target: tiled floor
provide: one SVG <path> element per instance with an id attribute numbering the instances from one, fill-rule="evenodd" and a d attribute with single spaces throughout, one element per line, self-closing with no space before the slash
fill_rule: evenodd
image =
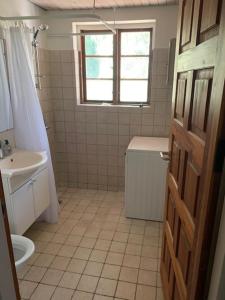
<path id="1" fill-rule="evenodd" d="M 44 300 L 52 299 L 57 300 L 117 300 L 121 299 L 134 300 L 163 300 L 160 281 L 159 269 L 161 223 L 124 218 L 123 207 L 123 193 L 72 189 L 67 189 L 59 193 L 62 201 L 59 224 L 35 223 L 25 235 L 35 241 L 36 251 L 26 267 L 18 273 L 20 285 L 21 299 Z"/>

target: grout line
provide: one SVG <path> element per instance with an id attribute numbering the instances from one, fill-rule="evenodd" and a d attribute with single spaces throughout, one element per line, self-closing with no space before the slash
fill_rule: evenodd
<path id="1" fill-rule="evenodd" d="M 144 239 L 146 228 L 148 223 L 145 222 L 143 234 L 133 233 L 132 230 L 132 226 L 140 226 L 134 222 L 136 221 L 132 219 L 129 223 L 129 228 L 128 232 L 118 231 L 118 226 L 127 224 L 121 222 L 121 217 L 123 217 L 123 201 L 121 201 L 121 196 L 117 197 L 116 196 L 115 207 L 113 207 L 113 198 L 111 192 L 105 192 L 98 201 L 98 190 L 93 194 L 94 200 L 88 195 L 90 190 L 85 193 L 80 195 L 80 197 L 73 199 L 73 192 L 68 193 L 69 195 L 63 203 L 62 211 L 65 212 L 72 210 L 70 214 L 66 213 L 63 217 L 59 227 L 56 231 L 48 231 L 41 227 L 33 230 L 41 231 L 53 234 L 51 240 L 46 241 L 47 245 L 36 254 L 45 254 L 54 256 L 53 260 L 58 256 L 66 258 L 63 256 L 57 255 L 64 245 L 75 247 L 76 248 L 72 257 L 67 257 L 69 260 L 65 270 L 61 270 L 63 273 L 59 281 L 60 282 L 65 272 L 69 272 L 68 267 L 72 259 L 83 260 L 79 258 L 75 258 L 74 256 L 81 243 L 84 238 L 92 238 L 96 240 L 92 247 L 82 247 L 91 250 L 91 251 L 87 259 L 83 259 L 86 261 L 85 266 L 82 273 L 70 272 L 81 275 L 75 290 L 74 291 L 73 296 L 76 291 L 80 281 L 83 275 L 98 277 L 98 280 L 93 297 L 96 295 L 97 287 L 101 278 L 117 281 L 114 297 L 115 297 L 124 260 L 126 254 L 140 257 L 140 262 L 138 268 L 138 275 L 136 284 L 135 295 L 136 295 L 142 255 L 142 251 L 144 246 Z M 67 224 L 71 217 L 78 207 L 80 207 L 79 213 L 81 214 L 78 219 L 72 219 L 74 224 L 69 231 L 65 234 L 67 237 L 65 241 L 56 244 L 61 245 L 56 254 L 49 254 L 44 252 L 47 247 L 50 243 L 55 243 L 52 241 L 56 233 L 64 234 L 59 232 L 63 225 Z M 109 252 L 122 254 L 122 261 L 121 265 L 117 265 L 120 269 L 118 278 L 116 279 L 102 277 L 103 270 L 106 264 L 114 265 L 106 262 Z M 100 275 L 96 276 L 85 274 L 84 273 L 88 263 L 93 261 L 89 260 L 94 250 L 102 251 L 106 252 L 106 257 L 102 263 L 102 267 Z M 83 226 L 78 223 L 82 222 L 86 222 L 84 234 L 80 235 L 75 234 L 74 236 L 80 236 L 81 239 L 76 246 L 64 244 L 65 242 L 71 234 L 74 228 L 81 226 Z M 95 228 L 100 230 L 99 231 L 96 236 L 84 236 L 90 229 L 91 224 L 94 223 L 97 217 L 97 222 L 101 223 Z M 141 250 L 140 255 L 128 254 L 126 251 L 129 244 L 141 246 Z M 123 252 L 110 251 L 112 246 L 113 242 L 118 242 L 126 244 L 126 246 Z M 95 248 L 98 240 L 111 241 L 107 250 L 101 250 Z M 142 236 L 142 240 L 141 244 L 129 243 L 129 234 L 134 234 Z M 113 231 L 113 237 L 109 240 L 101 239 L 100 237 L 101 231 Z M 117 233 L 123 234 L 124 233 L 128 234 L 127 242 L 121 241 L 115 241 L 114 238 Z M 37 286 L 32 293 L 36 290 L 39 284 L 43 284 L 53 286 L 55 287 L 52 297 L 57 287 L 59 287 L 59 283 L 55 286 L 50 284 L 42 283 L 41 282 L 47 271 L 51 268 L 51 263 L 46 269 L 46 271 L 43 275 Z M 108 212 L 102 222 L 98 221 L 98 216 L 101 220 L 102 214 L 98 215 L 98 209 L 100 208 L 104 209 Z M 112 230 L 105 226 L 114 216 L 117 220 Z M 86 213 L 95 215 L 91 220 L 82 220 L 82 218 Z M 23 280 L 39 256 L 37 257 L 24 275 L 21 281 Z M 110 213 L 113 208 L 119 209 L 119 214 Z M 157 259 L 157 269 L 156 274 L 157 276 L 159 262 L 157 250 L 157 258 L 148 257 L 152 259 Z M 86 212 L 91 205 L 93 212 Z M 154 287 L 156 290 L 156 298 L 157 296 L 157 280 Z M 159 238 L 157 246 L 150 246 L 155 247 L 159 250 Z M 66 194 L 70 188 L 63 192 Z M 76 205 L 70 205 L 74 201 Z M 83 201 L 85 205 L 80 205 Z M 159 233 L 160 235 L 160 227 L 158 227 Z"/>

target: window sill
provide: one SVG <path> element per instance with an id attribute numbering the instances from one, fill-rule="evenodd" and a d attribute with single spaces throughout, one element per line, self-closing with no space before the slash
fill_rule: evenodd
<path id="1" fill-rule="evenodd" d="M 113 107 L 118 108 L 122 107 L 123 108 L 141 108 L 143 109 L 151 107 L 151 105 L 149 104 L 142 104 L 144 105 L 136 104 L 119 104 L 103 103 L 78 103 L 77 106 L 84 107 L 88 107 L 86 106 L 93 107 L 105 107 L 103 108 L 107 107 L 111 108 Z"/>

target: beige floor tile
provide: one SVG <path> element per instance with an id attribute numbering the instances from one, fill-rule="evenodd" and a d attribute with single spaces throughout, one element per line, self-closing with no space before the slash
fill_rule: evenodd
<path id="1" fill-rule="evenodd" d="M 136 284 L 120 281 L 119 280 L 116 292 L 116 297 L 124 299 L 133 300 L 135 299 Z"/>
<path id="2" fill-rule="evenodd" d="M 140 226 L 132 225 L 130 231 L 130 233 L 135 234 L 144 234 L 145 230 L 145 227 L 144 226 Z"/>
<path id="3" fill-rule="evenodd" d="M 120 266 L 115 265 L 105 264 L 102 271 L 101 277 L 112 279 L 118 279 L 120 271 Z"/>
<path id="4" fill-rule="evenodd" d="M 145 236 L 156 237 L 160 236 L 159 235 L 159 228 L 155 228 L 150 226 L 148 227 L 146 227 L 145 232 Z"/>
<path id="5" fill-rule="evenodd" d="M 103 266 L 103 263 L 94 262 L 90 261 L 91 262 L 88 262 L 85 268 L 84 273 L 84 274 L 94 276 L 100 276 Z"/>
<path id="6" fill-rule="evenodd" d="M 151 246 L 158 247 L 159 245 L 159 238 L 157 237 L 145 237 L 143 241 L 143 245 L 147 246 Z"/>
<path id="7" fill-rule="evenodd" d="M 94 247 L 95 249 L 99 250 L 108 251 L 110 247 L 111 243 L 112 242 L 108 240 L 98 239 Z"/>
<path id="8" fill-rule="evenodd" d="M 55 288 L 54 286 L 45 285 L 43 284 L 39 284 L 38 286 L 32 295 L 30 299 L 33 300 L 41 300 L 45 299 L 46 300 L 50 300 L 54 292 Z"/>
<path id="9" fill-rule="evenodd" d="M 59 283 L 59 286 L 66 288 L 72 289 L 76 289 L 77 286 L 81 276 L 80 274 L 73 273 L 69 272 L 65 272 L 62 277 Z"/>
<path id="10" fill-rule="evenodd" d="M 49 242 L 51 241 L 54 235 L 54 233 L 46 232 L 42 231 L 38 236 L 37 239 L 38 241 Z"/>
<path id="11" fill-rule="evenodd" d="M 78 285 L 77 289 L 83 291 L 93 293 L 95 290 L 97 286 L 98 280 L 100 278 L 86 275 L 82 275 L 82 276 Z"/>
<path id="12" fill-rule="evenodd" d="M 141 259 L 140 268 L 144 270 L 157 271 L 157 265 L 158 261 L 155 259 L 145 257 L 141 257 Z"/>
<path id="13" fill-rule="evenodd" d="M 139 219 L 132 219 L 132 225 L 141 226 L 146 226 L 147 222 L 147 221 Z"/>
<path id="14" fill-rule="evenodd" d="M 128 242 L 126 249 L 126 254 L 137 255 L 141 255 L 142 246 L 141 245 L 133 244 L 129 244 Z"/>
<path id="15" fill-rule="evenodd" d="M 156 258 L 158 258 L 159 253 L 158 252 L 158 247 L 148 246 L 143 246 L 141 255 L 145 257 Z"/>
<path id="16" fill-rule="evenodd" d="M 128 244 L 120 242 L 112 241 L 111 248 L 110 246 L 110 251 L 114 252 L 123 253 L 125 252 L 126 246 Z"/>
<path id="17" fill-rule="evenodd" d="M 25 276 L 24 279 L 27 280 L 36 282 L 40 282 L 45 273 L 47 269 L 47 268 L 38 267 L 34 266 L 32 266 Z"/>
<path id="18" fill-rule="evenodd" d="M 94 248 L 96 241 L 96 239 L 94 238 L 83 237 L 83 239 L 81 241 L 79 246 L 82 247 L 90 248 Z"/>
<path id="19" fill-rule="evenodd" d="M 72 259 L 69 264 L 67 268 L 67 271 L 78 273 L 82 274 L 84 270 L 87 263 L 87 261 L 86 260 L 76 259 Z"/>
<path id="20" fill-rule="evenodd" d="M 96 294 L 93 299 L 94 300 L 112 300 L 115 298 L 107 296 L 99 295 Z"/>
<path id="21" fill-rule="evenodd" d="M 126 243 L 128 239 L 129 234 L 128 233 L 116 232 L 114 235 L 113 239 L 114 241 Z"/>
<path id="22" fill-rule="evenodd" d="M 106 259 L 106 263 L 116 265 L 120 265 L 118 266 L 122 265 L 123 258 L 123 254 L 119 253 L 112 252 L 108 252 L 107 258 Z"/>
<path id="23" fill-rule="evenodd" d="M 77 235 L 69 235 L 66 240 L 65 243 L 66 244 L 72 246 L 77 246 L 79 245 L 82 238 L 81 236 Z"/>
<path id="24" fill-rule="evenodd" d="M 55 233 L 51 241 L 52 242 L 59 243 L 63 244 L 65 241 L 67 237 L 66 235 L 58 233 Z"/>
<path id="25" fill-rule="evenodd" d="M 89 260 L 92 261 L 100 262 L 104 263 L 106 259 L 107 252 L 105 251 L 100 250 L 96 250 L 94 249 L 91 254 Z"/>
<path id="26" fill-rule="evenodd" d="M 46 253 L 45 250 L 48 244 L 49 244 L 48 242 L 36 241 L 35 242 L 35 251 L 37 252 Z M 49 254 L 51 254 L 50 252 Z"/>
<path id="27" fill-rule="evenodd" d="M 57 243 L 49 242 L 51 243 L 48 243 L 44 250 L 42 252 L 46 254 L 56 255 L 57 254 L 59 250 L 62 246 L 61 244 Z"/>
<path id="28" fill-rule="evenodd" d="M 153 271 L 141 270 L 139 271 L 138 282 L 140 284 L 147 285 L 156 286 L 156 283 L 157 273 Z"/>
<path id="29" fill-rule="evenodd" d="M 25 299 L 30 299 L 31 296 L 38 284 L 39 283 L 27 281 L 21 281 L 19 285 L 20 293 L 21 297 Z"/>
<path id="30" fill-rule="evenodd" d="M 96 291 L 97 294 L 108 296 L 114 296 L 116 290 L 117 284 L 117 280 L 108 279 L 104 278 L 100 278 Z"/>
<path id="31" fill-rule="evenodd" d="M 74 259 L 75 258 L 86 260 L 88 259 L 91 253 L 91 249 L 88 248 L 78 247 L 74 255 Z"/>
<path id="32" fill-rule="evenodd" d="M 82 226 L 75 226 L 70 233 L 71 234 L 83 236 L 86 230 L 86 227 Z"/>
<path id="33" fill-rule="evenodd" d="M 131 225 L 129 224 L 123 224 L 119 223 L 117 226 L 117 230 L 118 232 L 122 232 L 129 233 Z"/>
<path id="34" fill-rule="evenodd" d="M 135 268 L 139 268 L 140 264 L 140 256 L 131 255 L 125 254 L 123 262 L 123 266 L 131 267 Z"/>
<path id="35" fill-rule="evenodd" d="M 143 241 L 143 235 L 131 234 L 129 234 L 128 243 L 138 244 L 141 245 Z"/>
<path id="36" fill-rule="evenodd" d="M 17 275 L 18 279 L 23 279 L 29 270 L 30 270 L 31 266 L 27 265 L 25 265 L 19 270 L 17 270 Z"/>
<path id="37" fill-rule="evenodd" d="M 48 269 L 41 281 L 42 283 L 50 285 L 58 285 L 64 273 L 62 270 L 50 269 Z"/>
<path id="38" fill-rule="evenodd" d="M 40 253 L 35 253 L 28 259 L 27 264 L 29 265 L 33 265 L 34 263 L 40 255 Z"/>
<path id="39" fill-rule="evenodd" d="M 46 254 L 40 254 L 36 260 L 35 260 L 33 264 L 36 266 L 41 267 L 49 267 L 52 262 L 53 261 L 55 257 L 54 255 Z"/>
<path id="40" fill-rule="evenodd" d="M 73 296 L 72 300 L 92 300 L 94 295 L 94 294 L 81 291 L 75 291 L 75 292 Z"/>
<path id="41" fill-rule="evenodd" d="M 142 285 L 137 285 L 136 300 L 155 300 L 156 298 L 156 288 L 154 287 Z"/>
<path id="42" fill-rule="evenodd" d="M 72 296 L 74 292 L 74 290 L 70 289 L 63 288 L 59 287 L 57 287 L 51 299 L 52 300 L 71 300 Z"/>
<path id="43" fill-rule="evenodd" d="M 51 262 L 51 266 L 50 267 L 55 269 L 62 270 L 66 270 L 69 263 L 71 259 L 66 257 L 64 257 L 56 256 L 52 263 Z"/>
<path id="44" fill-rule="evenodd" d="M 138 277 L 138 269 L 126 267 L 122 267 L 121 270 L 119 280 L 124 281 L 130 282 L 133 283 L 137 283 Z"/>
<path id="45" fill-rule="evenodd" d="M 112 240 L 114 235 L 114 231 L 104 230 L 102 230 L 99 235 L 100 240 L 101 239 L 108 240 Z"/>
<path id="46" fill-rule="evenodd" d="M 63 245 L 58 252 L 58 256 L 70 257 L 74 257 L 73 256 L 76 250 L 76 247 L 67 245 Z"/>

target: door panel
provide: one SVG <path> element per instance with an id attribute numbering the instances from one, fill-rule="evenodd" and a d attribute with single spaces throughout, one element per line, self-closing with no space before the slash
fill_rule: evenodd
<path id="1" fill-rule="evenodd" d="M 49 185 L 48 173 L 48 169 L 45 169 L 39 173 L 33 180 L 34 181 L 33 186 L 34 205 L 35 211 L 35 218 L 38 218 L 49 205 L 50 204 Z"/>
<path id="2" fill-rule="evenodd" d="M 181 45 L 182 47 L 186 46 L 186 49 L 191 40 L 192 27 L 193 17 L 193 12 L 194 0 L 187 0 L 189 1 L 185 1 L 182 8 L 183 10 L 182 26 Z"/>
<path id="3" fill-rule="evenodd" d="M 35 219 L 34 208 L 33 194 L 32 187 L 32 182 L 30 181 L 18 190 L 12 195 L 13 214 L 14 226 L 15 230 L 14 234 L 22 235 L 33 223 Z"/>
<path id="4" fill-rule="evenodd" d="M 209 252 L 210 240 L 219 182 L 220 174 L 214 172 L 214 165 L 217 143 L 224 136 L 225 126 L 225 91 L 224 87 L 225 73 L 225 18 L 220 16 L 225 14 L 225 0 L 219 1 L 205 0 L 181 1 L 179 10 L 175 70 L 173 92 L 173 108 L 170 141 L 170 147 L 171 161 L 168 169 L 166 202 L 161 269 L 164 294 L 166 299 L 195 300 L 204 299 L 204 282 L 207 272 L 207 260 Z"/>
<path id="5" fill-rule="evenodd" d="M 200 32 L 201 34 L 212 31 L 211 32 L 211 36 L 216 34 L 217 32 L 216 27 L 218 27 L 220 14 L 219 13 L 220 5 L 222 1 L 216 0 L 205 0 L 203 4 L 202 10 L 201 23 L 200 28 Z M 210 36 L 208 33 L 208 37 Z"/>

